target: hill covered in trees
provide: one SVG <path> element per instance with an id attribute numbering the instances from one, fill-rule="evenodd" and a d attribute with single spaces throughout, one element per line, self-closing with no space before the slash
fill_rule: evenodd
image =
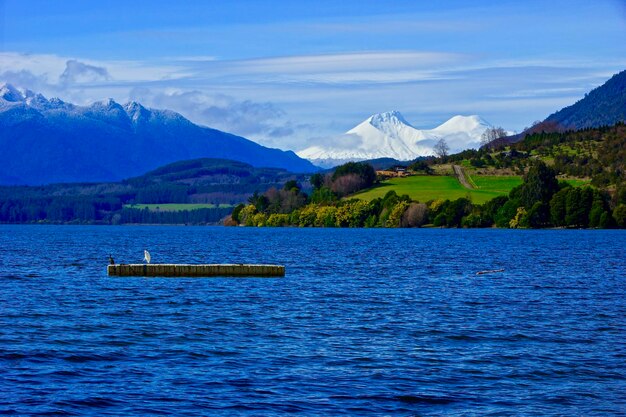
<path id="1" fill-rule="evenodd" d="M 216 159 L 199 159 L 175 163 L 159 168 L 144 175 L 115 183 L 52 184 L 45 186 L 0 186 L 0 223 L 35 223 L 39 222 L 116 224 L 125 223 L 155 223 L 194 224 L 217 223 L 232 211 L 232 206 L 245 201 L 256 191 L 261 192 L 273 187 L 281 187 L 290 180 L 304 181 L 305 176 L 293 174 L 285 170 L 272 168 L 257 168 L 241 162 Z M 156 210 L 157 204 L 180 203 L 181 210 Z M 206 208 L 191 210 L 184 209 L 185 204 L 205 205 Z M 145 206 L 141 208 L 133 207 L 137 204 Z M 149 209 L 144 205 L 153 205 Z"/>
<path id="2" fill-rule="evenodd" d="M 543 132 L 528 134 L 520 141 L 511 145 L 503 144 L 477 150 L 470 150 L 444 158 L 440 161 L 460 163 L 464 161 L 481 172 L 487 172 L 491 169 L 509 169 L 522 175 L 535 160 L 542 160 L 552 167 L 557 175 L 589 179 L 592 185 L 598 188 L 606 189 L 611 192 L 626 187 L 626 124 L 618 123 L 613 126 L 552 133 Z M 430 160 L 431 165 L 436 162 Z"/>
<path id="3" fill-rule="evenodd" d="M 564 108 L 547 117 L 545 123 L 551 123 L 564 128 L 573 130 L 613 125 L 617 123 L 626 121 L 626 69 L 610 78 L 607 82 L 591 91 L 583 98 L 574 104 Z"/>
<path id="4" fill-rule="evenodd" d="M 508 145 L 522 140 L 529 135 L 545 133 L 561 133 L 593 128 L 612 126 L 626 122 L 626 69 L 613 76 L 602 85 L 592 90 L 577 102 L 550 115 L 542 121 L 536 121 L 531 126 L 524 129 L 521 133 L 509 136 L 499 135 L 483 146 L 490 147 Z"/>

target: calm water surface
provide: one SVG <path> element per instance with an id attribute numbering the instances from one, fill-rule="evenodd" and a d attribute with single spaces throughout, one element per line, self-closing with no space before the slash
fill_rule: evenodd
<path id="1" fill-rule="evenodd" d="M 626 231 L 373 230 L 154 227 L 0 226 L 0 415 L 281 415 L 295 412 L 304 415 L 494 415 L 626 415 Z M 147 248 L 154 263 L 273 263 L 287 265 L 285 279 L 109 278 L 104 270 L 110 253 L 117 262 L 140 263 Z M 478 270 L 505 268 L 503 273 L 475 276 Z"/>

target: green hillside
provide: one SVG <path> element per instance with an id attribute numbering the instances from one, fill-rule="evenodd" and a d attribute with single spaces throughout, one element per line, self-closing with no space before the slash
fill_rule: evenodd
<path id="1" fill-rule="evenodd" d="M 390 179 L 373 188 L 356 194 L 351 197 L 368 201 L 384 197 L 386 193 L 392 190 L 399 195 L 408 195 L 411 199 L 422 202 L 441 199 L 455 200 L 459 198 L 469 197 L 473 202 L 481 204 L 500 195 L 506 195 L 514 187 L 522 183 L 521 177 L 515 176 L 471 176 L 478 188 L 472 190 L 464 188 L 454 176 L 412 176 L 410 177 Z"/>
<path id="2" fill-rule="evenodd" d="M 586 180 L 596 187 L 613 191 L 624 187 L 626 180 L 626 125 L 619 123 L 613 126 L 585 129 L 576 131 L 556 132 L 548 133 L 544 132 L 529 134 L 517 143 L 493 145 L 476 150 L 469 150 L 440 159 L 428 161 L 432 166 L 454 163 L 465 167 L 480 175 L 487 175 L 508 173 L 522 175 L 536 160 L 541 160 L 554 169 L 559 177 L 574 178 Z"/>
<path id="3" fill-rule="evenodd" d="M 368 201 L 384 197 L 387 192 L 394 191 L 399 195 L 407 195 L 413 200 L 423 202 L 434 200 L 454 200 L 460 198 L 470 198 L 474 203 L 482 204 L 500 195 L 507 195 L 515 187 L 522 183 L 522 177 L 507 175 L 471 175 L 471 181 L 478 187 L 472 190 L 464 188 L 454 176 L 415 176 L 391 179 L 383 182 L 374 187 L 352 195 L 351 198 L 356 198 Z M 566 182 L 575 187 L 587 185 L 590 181 L 579 179 L 567 179 Z"/>

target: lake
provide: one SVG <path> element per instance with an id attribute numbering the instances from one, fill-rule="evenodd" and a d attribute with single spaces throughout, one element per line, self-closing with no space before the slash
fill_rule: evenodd
<path id="1" fill-rule="evenodd" d="M 520 415 L 626 415 L 626 230 L 328 229 L 131 226 L 0 226 L 0 414 L 31 415 L 229 415 L 410 415 L 487 416 Z M 285 279 L 175 278 L 118 278 L 105 276 L 109 254 L 119 263 L 142 263 L 144 248 L 150 251 L 153 263 L 269 263 L 286 265 Z M 476 271 L 505 269 L 499 273 L 476 275 Z"/>

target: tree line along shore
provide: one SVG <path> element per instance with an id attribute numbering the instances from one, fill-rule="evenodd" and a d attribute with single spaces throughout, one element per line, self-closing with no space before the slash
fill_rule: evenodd
<path id="1" fill-rule="evenodd" d="M 522 184 L 512 189 L 509 194 L 496 197 L 482 204 L 476 204 L 464 197 L 453 200 L 438 199 L 422 202 L 413 200 L 407 195 L 399 195 L 393 190 L 388 191 L 384 197 L 369 201 L 353 198 L 342 198 L 348 189 L 374 185 L 368 181 L 375 173 L 370 165 L 358 163 L 350 163 L 343 166 L 333 174 L 313 176 L 314 189 L 310 197 L 303 194 L 295 182 L 287 183 L 282 190 L 272 189 L 261 195 L 255 194 L 246 205 L 238 205 L 224 224 L 264 227 L 298 226 L 302 227 L 453 227 L 549 228 L 554 227 L 583 228 L 622 228 L 626 226 L 626 204 L 622 203 L 612 208 L 609 194 L 591 186 L 575 187 L 564 181 L 558 181 L 554 170 L 541 161 L 535 161 L 524 176 Z M 626 196 L 618 197 L 623 200 Z"/>

